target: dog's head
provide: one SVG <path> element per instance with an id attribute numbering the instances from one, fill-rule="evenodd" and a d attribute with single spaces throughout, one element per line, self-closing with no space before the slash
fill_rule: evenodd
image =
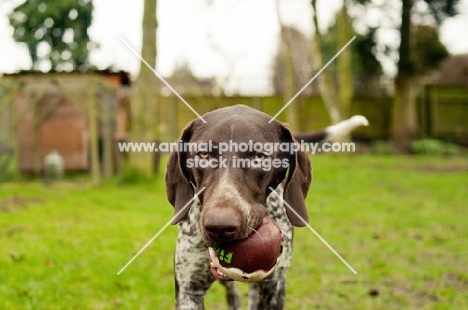
<path id="1" fill-rule="evenodd" d="M 299 217 L 287 208 L 287 215 L 294 226 L 305 226 L 302 219 L 309 220 L 304 200 L 311 182 L 311 165 L 306 153 L 290 150 L 282 151 L 278 149 L 279 145 L 292 145 L 294 140 L 290 130 L 283 124 L 277 121 L 269 123 L 270 117 L 266 114 L 245 106 L 238 105 L 213 111 L 203 116 L 207 123 L 197 119 L 185 128 L 180 139 L 187 147 L 170 155 L 165 175 L 166 187 L 168 198 L 178 216 L 174 218 L 173 224 L 177 223 L 187 214 L 189 207 L 180 212 L 193 197 L 195 193 L 205 188 L 199 195 L 201 206 L 200 229 L 205 246 L 214 247 L 228 241 L 245 238 L 260 224 L 267 211 L 264 204 L 271 191 L 270 187 L 274 189 L 287 177 L 284 187 L 284 199 L 297 213 Z M 267 152 L 257 152 L 254 147 L 256 143 L 277 147 Z M 191 151 L 189 143 L 194 143 Z"/>

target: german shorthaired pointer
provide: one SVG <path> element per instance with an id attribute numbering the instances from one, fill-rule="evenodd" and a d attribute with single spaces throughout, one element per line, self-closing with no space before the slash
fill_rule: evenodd
<path id="1" fill-rule="evenodd" d="M 221 143 L 229 142 L 236 143 L 293 143 L 297 141 L 286 125 L 275 120 L 270 124 L 268 115 L 243 105 L 238 105 L 208 112 L 203 117 L 206 123 L 198 119 L 193 121 L 184 129 L 180 140 L 184 142 L 205 143 L 210 142 L 214 147 L 208 151 L 196 151 L 180 150 L 170 155 L 165 176 L 167 195 L 177 215 L 172 222 L 179 225 L 179 232 L 175 256 L 176 309 L 183 310 L 204 309 L 204 295 L 216 278 L 210 267 L 208 251 L 207 247 L 215 247 L 227 241 L 246 238 L 260 223 L 267 213 L 283 231 L 284 244 L 279 266 L 271 275 L 259 282 L 250 283 L 248 298 L 248 309 L 283 309 L 285 296 L 285 273 L 291 263 L 293 226 L 304 226 L 304 222 L 288 209 L 284 207 L 283 203 L 269 188 L 273 188 L 304 220 L 309 220 L 304 200 L 307 194 L 312 178 L 311 164 L 306 153 L 301 151 L 287 152 L 276 150 L 268 154 L 256 152 L 242 152 L 233 148 L 221 154 L 217 146 Z M 355 116 L 350 119 L 320 131 L 295 136 L 308 142 L 324 141 L 347 133 L 357 126 L 367 125 L 367 120 L 361 116 Z M 289 166 L 282 165 L 273 169 L 251 168 L 233 168 L 231 163 L 237 159 L 246 159 L 260 162 L 274 159 L 287 160 Z M 220 281 L 227 289 L 227 299 L 230 310 L 240 309 L 240 296 L 233 282 Z M 199 168 L 187 163 L 197 159 L 218 159 L 227 161 L 226 166 Z M 205 188 L 189 207 L 182 209 L 204 186 Z"/>

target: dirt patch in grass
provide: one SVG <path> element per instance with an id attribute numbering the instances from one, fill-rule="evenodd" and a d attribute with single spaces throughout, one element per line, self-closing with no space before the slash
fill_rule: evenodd
<path id="1" fill-rule="evenodd" d="M 446 166 L 426 165 L 419 167 L 417 167 L 417 170 L 422 171 L 434 172 L 449 173 L 464 172 L 462 171 L 468 172 L 468 161 L 466 164 L 450 165 Z"/>
<path id="2" fill-rule="evenodd" d="M 462 291 L 467 291 L 468 289 L 468 280 L 463 278 L 463 276 L 455 273 L 447 273 L 442 276 L 442 279 L 444 283 L 448 286 L 456 289 Z"/>
<path id="3" fill-rule="evenodd" d="M 410 171 L 417 172 L 443 173 L 447 174 L 463 172 L 468 172 L 468 161 L 465 163 L 460 163 L 448 165 L 443 164 L 437 165 L 424 164 L 422 165 L 391 165 L 389 166 L 377 164 L 378 165 L 372 165 L 371 167 L 378 170 L 396 170 L 410 172 Z"/>
<path id="4" fill-rule="evenodd" d="M 0 201 L 0 212 L 11 212 L 18 209 L 24 209 L 28 208 L 31 204 L 36 203 L 42 202 L 44 200 L 43 199 L 35 197 L 29 197 L 14 196 L 1 200 Z"/>

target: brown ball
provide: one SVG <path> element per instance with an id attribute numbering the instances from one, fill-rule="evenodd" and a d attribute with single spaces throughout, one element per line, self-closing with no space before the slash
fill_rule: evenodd
<path id="1" fill-rule="evenodd" d="M 212 271 L 216 278 L 226 281 L 232 279 L 245 282 L 258 281 L 270 274 L 276 267 L 279 261 L 278 257 L 282 254 L 283 238 L 281 231 L 270 217 L 265 216 L 262 224 L 245 239 L 238 240 L 224 244 L 214 249 L 210 248 L 210 254 L 212 261 Z"/>

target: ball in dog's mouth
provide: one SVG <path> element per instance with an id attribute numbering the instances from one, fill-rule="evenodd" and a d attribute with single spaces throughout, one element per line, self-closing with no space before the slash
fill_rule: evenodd
<path id="1" fill-rule="evenodd" d="M 254 230 L 247 238 L 226 243 L 214 248 L 209 247 L 210 264 L 212 273 L 219 281 L 229 281 L 254 282 L 259 281 L 265 278 L 275 270 L 279 263 L 283 247 L 283 236 L 280 229 L 270 217 L 265 216 L 261 225 Z"/>

